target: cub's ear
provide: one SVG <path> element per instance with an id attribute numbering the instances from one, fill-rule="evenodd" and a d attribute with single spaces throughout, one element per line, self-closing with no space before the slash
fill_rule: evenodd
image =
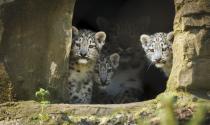
<path id="1" fill-rule="evenodd" d="M 112 65 L 115 69 L 119 66 L 120 56 L 118 53 L 113 53 L 115 54 L 110 55 L 110 58 Z"/>
<path id="2" fill-rule="evenodd" d="M 150 36 L 145 34 L 144 34 L 140 36 L 140 41 L 142 44 L 143 45 L 147 44 L 150 40 Z"/>
<path id="3" fill-rule="evenodd" d="M 172 31 L 173 32 L 169 32 L 167 35 L 167 40 L 171 42 L 172 44 L 174 37 L 174 32 Z"/>
<path id="4" fill-rule="evenodd" d="M 98 32 L 95 34 L 95 38 L 98 49 L 101 50 L 105 43 L 106 37 L 106 33 L 101 31 L 99 32 Z"/>
<path id="5" fill-rule="evenodd" d="M 72 26 L 72 34 L 73 36 L 77 36 L 79 34 L 79 30 L 74 26 Z"/>

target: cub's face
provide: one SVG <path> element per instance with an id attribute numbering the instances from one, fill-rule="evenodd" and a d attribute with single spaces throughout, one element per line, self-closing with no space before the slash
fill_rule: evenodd
<path id="1" fill-rule="evenodd" d="M 99 85 L 100 86 L 106 86 L 110 84 L 111 82 L 111 80 L 116 70 L 119 65 L 119 62 L 120 58 L 119 54 L 115 53 L 109 56 L 105 57 L 106 56 L 101 56 L 96 66 L 96 78 L 97 82 Z"/>
<path id="2" fill-rule="evenodd" d="M 169 32 L 171 33 L 156 33 L 153 35 L 147 35 L 145 34 L 141 35 L 140 40 L 143 48 L 146 54 L 146 55 L 151 62 L 155 64 L 156 67 L 160 68 L 164 66 L 167 61 L 169 61 L 171 59 L 172 55 L 172 48 L 173 36 L 173 32 Z"/>
<path id="3" fill-rule="evenodd" d="M 106 35 L 104 32 L 98 32 L 96 33 L 89 30 L 79 30 L 75 27 L 73 27 L 72 30 L 73 35 L 72 46 L 72 54 L 74 58 L 77 58 L 79 63 L 84 63 L 84 64 L 91 60 L 95 60 L 97 59 L 102 48 L 105 43 Z"/>

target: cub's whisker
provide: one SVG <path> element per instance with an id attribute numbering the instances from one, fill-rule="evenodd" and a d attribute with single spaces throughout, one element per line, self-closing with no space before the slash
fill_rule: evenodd
<path id="1" fill-rule="evenodd" d="M 152 62 L 151 62 L 148 67 L 146 71 L 147 72 L 151 66 L 152 64 Z"/>

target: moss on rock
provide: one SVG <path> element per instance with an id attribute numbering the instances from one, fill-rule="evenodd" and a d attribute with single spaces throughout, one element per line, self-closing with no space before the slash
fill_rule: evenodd
<path id="1" fill-rule="evenodd" d="M 0 64 L 0 103 L 6 102 L 9 101 L 13 101 L 14 99 L 13 86 L 6 71 L 5 72 L 5 68 L 3 64 L 1 62 Z"/>

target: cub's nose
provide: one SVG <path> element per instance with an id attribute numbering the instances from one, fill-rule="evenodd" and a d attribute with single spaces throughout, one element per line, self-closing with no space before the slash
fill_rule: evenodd
<path id="1" fill-rule="evenodd" d="M 103 86 L 107 85 L 107 80 L 105 79 L 100 79 L 101 83 L 102 87 Z"/>
<path id="2" fill-rule="evenodd" d="M 159 58 L 155 59 L 156 62 L 160 63 L 161 62 L 161 58 Z"/>
<path id="3" fill-rule="evenodd" d="M 86 57 L 87 53 L 85 52 L 80 52 L 81 57 Z"/>

